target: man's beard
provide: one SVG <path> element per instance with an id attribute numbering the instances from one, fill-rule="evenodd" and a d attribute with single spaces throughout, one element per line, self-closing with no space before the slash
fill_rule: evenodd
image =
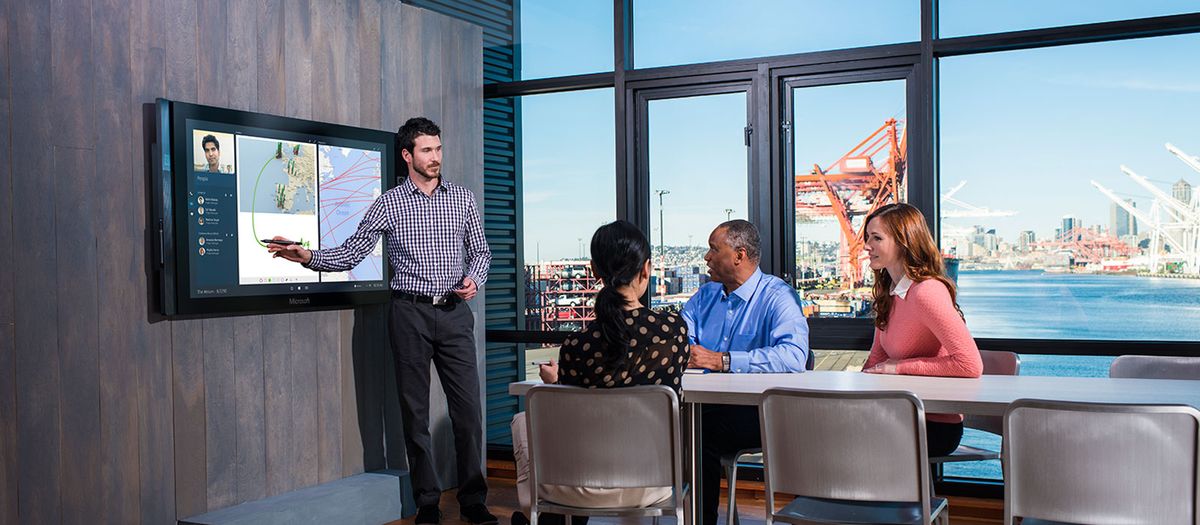
<path id="1" fill-rule="evenodd" d="M 428 165 L 421 167 L 414 166 L 414 171 L 419 174 L 428 179 L 440 179 L 440 165 L 441 164 L 437 165 L 438 170 L 432 176 L 430 173 L 430 166 Z"/>

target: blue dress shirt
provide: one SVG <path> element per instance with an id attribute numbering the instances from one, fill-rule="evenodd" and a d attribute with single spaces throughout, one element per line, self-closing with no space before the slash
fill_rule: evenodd
<path id="1" fill-rule="evenodd" d="M 809 348 L 807 323 L 803 314 L 799 298 L 794 289 L 781 279 L 756 269 L 755 273 L 730 295 L 725 293 L 722 283 L 712 282 L 703 285 L 685 305 L 682 315 L 687 324 L 690 343 L 699 344 L 707 349 L 730 354 L 730 371 L 739 373 L 804 372 Z"/>

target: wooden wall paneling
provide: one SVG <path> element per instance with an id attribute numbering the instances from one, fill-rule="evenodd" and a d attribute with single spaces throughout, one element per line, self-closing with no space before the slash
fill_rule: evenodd
<path id="1" fill-rule="evenodd" d="M 411 29 L 405 25 L 405 16 L 413 12 L 414 8 L 395 2 L 385 2 L 381 8 L 381 129 L 395 131 L 406 119 L 404 102 L 407 95 L 403 82 L 406 76 L 411 75 L 413 71 L 404 69 L 403 55 L 391 51 L 397 49 L 403 49 L 408 39 L 405 31 Z M 398 168 L 397 177 L 402 179 L 405 173 Z"/>
<path id="2" fill-rule="evenodd" d="M 234 319 L 234 325 L 236 418 L 236 502 L 253 501 L 267 497 L 265 401 L 264 393 L 263 328 L 263 318 L 259 316 L 245 316 Z"/>
<path id="3" fill-rule="evenodd" d="M 132 204 L 124 213 L 129 222 L 128 235 L 133 239 L 132 264 L 126 268 L 126 289 L 132 291 L 133 299 L 141 308 L 130 308 L 131 344 L 136 356 L 138 383 L 137 406 L 140 518 L 143 523 L 169 523 L 176 519 L 175 445 L 171 322 L 160 319 L 153 280 L 157 258 L 146 256 L 154 250 L 147 225 L 153 195 L 149 188 L 155 162 L 149 150 L 135 147 L 132 157 L 132 166 L 126 180 Z M 125 109 L 130 116 L 129 144 L 148 144 L 153 140 L 156 128 L 152 104 L 155 98 L 166 94 L 166 10 L 162 0 L 132 0 L 129 27 L 132 105 Z"/>
<path id="4" fill-rule="evenodd" d="M 195 0 L 162 0 L 165 23 L 166 45 L 165 95 L 174 100 L 190 102 L 197 100 L 197 53 L 198 37 L 197 20 L 201 14 Z"/>
<path id="5" fill-rule="evenodd" d="M 52 176 L 57 177 L 55 202 L 56 247 L 58 251 L 56 276 L 61 384 L 59 395 L 61 435 L 60 463 L 68 471 L 62 477 L 61 503 L 64 523 L 83 523 L 100 514 L 100 499 L 93 496 L 103 492 L 100 477 L 101 449 L 99 366 L 97 360 L 98 333 L 96 244 L 97 238 L 95 215 L 96 177 L 98 173 L 93 150 L 54 146 Z M 81 108 L 58 107 L 61 111 L 91 113 Z M 88 83 L 91 79 L 76 78 L 75 82 Z"/>
<path id="6" fill-rule="evenodd" d="M 99 434 L 85 439 L 98 441 L 101 459 L 99 490 L 83 495 L 102 507 L 97 515 L 113 522 L 136 523 L 141 517 L 139 470 L 138 379 L 139 345 L 135 346 L 133 334 L 141 329 L 143 295 L 137 294 L 133 277 L 142 275 L 131 270 L 142 268 L 133 258 L 142 248 L 141 238 L 132 229 L 134 203 L 127 176 L 133 169 L 133 157 L 141 151 L 140 143 L 122 140 L 133 126 L 130 112 L 132 91 L 130 41 L 131 4 L 120 0 L 92 0 L 92 45 L 90 50 L 81 50 L 92 66 L 92 107 L 97 143 L 120 147 L 97 146 L 89 155 L 95 174 L 94 195 L 105 196 L 94 203 L 98 316 L 99 382 Z M 89 522 L 96 518 L 87 516 Z"/>
<path id="7" fill-rule="evenodd" d="M 381 31 L 382 8 L 378 0 L 358 0 L 357 39 L 355 47 L 359 55 L 358 59 L 360 75 L 359 82 L 359 121 L 363 127 L 395 132 L 395 129 L 382 128 L 381 111 L 381 95 L 382 81 L 381 68 L 382 54 Z"/>
<path id="8" fill-rule="evenodd" d="M 227 10 L 228 0 L 196 0 L 196 5 L 198 17 L 194 22 L 197 28 L 197 46 L 192 50 L 197 64 L 197 101 L 202 104 L 223 107 L 229 107 L 228 75 L 232 65 L 228 61 L 227 49 L 229 42 L 229 29 L 233 20 L 227 18 Z"/>
<path id="9" fill-rule="evenodd" d="M 225 71 L 226 69 L 226 88 L 229 108 L 246 111 L 257 111 L 258 55 L 257 56 L 258 35 L 257 0 L 227 0 L 224 18 L 227 22 Z"/>
<path id="10" fill-rule="evenodd" d="M 92 65 L 88 58 L 91 45 L 91 6 L 86 2 L 55 0 L 51 5 L 51 97 L 52 117 L 53 169 L 44 175 L 55 178 L 55 222 L 57 261 L 56 275 L 60 365 L 60 386 L 61 464 L 70 466 L 71 474 L 62 476 L 61 495 L 63 523 L 79 523 L 99 514 L 99 500 L 87 495 L 101 493 L 99 435 L 100 427 L 97 349 L 97 300 L 95 215 L 93 211 L 97 171 L 92 153 L 94 121 L 91 106 Z"/>
<path id="11" fill-rule="evenodd" d="M 317 454 L 318 442 L 316 385 L 318 380 L 316 357 L 318 328 L 316 324 L 316 314 L 312 312 L 291 314 L 293 335 L 291 349 L 292 356 L 291 379 L 292 390 L 291 395 L 292 437 L 293 456 L 295 462 L 284 467 L 292 470 L 297 484 L 297 488 L 315 485 L 318 481 L 318 463 Z"/>
<path id="12" fill-rule="evenodd" d="M 12 136 L 10 67 L 8 9 L 0 9 L 0 211 L 0 250 L 0 524 L 12 525 L 17 523 L 17 459 L 16 398 L 14 313 L 15 305 L 13 275 L 13 211 L 11 167 L 12 159 L 11 140 Z"/>
<path id="13" fill-rule="evenodd" d="M 233 319 L 234 329 L 234 365 L 236 409 L 235 419 L 236 471 L 236 502 L 253 501 L 267 497 L 266 464 L 264 366 L 263 341 L 263 316 L 241 316 Z M 258 30 L 257 5 L 254 0 L 228 0 L 225 18 L 228 22 L 227 67 L 227 88 L 230 107 L 242 110 L 256 110 L 258 99 Z"/>
<path id="14" fill-rule="evenodd" d="M 286 88 L 284 66 L 285 62 L 284 45 L 284 17 L 279 15 L 283 10 L 282 0 L 260 0 L 255 3 L 257 10 L 256 14 L 257 26 L 257 90 L 257 111 L 282 116 L 285 112 Z"/>
<path id="15" fill-rule="evenodd" d="M 12 136 L 11 172 L 23 175 L 12 178 L 12 246 L 20 248 L 20 256 L 13 257 L 14 291 L 13 296 L 22 306 L 15 310 L 15 350 L 18 501 L 21 522 L 56 523 L 61 522 L 61 431 L 59 423 L 60 357 L 58 352 L 56 262 L 54 214 L 56 178 L 49 176 L 29 176 L 51 174 L 52 133 L 50 107 L 45 98 L 51 91 L 51 11 L 49 3 L 39 2 L 9 2 L 9 26 L 10 78 L 21 79 L 12 86 L 12 128 L 22 130 Z"/>
<path id="16" fill-rule="evenodd" d="M 237 452 L 236 448 L 237 428 L 237 401 L 234 372 L 234 355 L 235 339 L 232 318 L 213 318 L 202 320 L 203 348 L 205 426 L 204 431 L 206 446 L 207 511 L 214 510 L 230 506 L 237 502 Z"/>
<path id="17" fill-rule="evenodd" d="M 96 248 L 97 243 L 95 206 L 97 167 L 93 153 L 94 115 L 90 110 L 93 64 L 90 60 L 91 39 L 91 6 L 86 2 L 51 2 L 51 66 L 53 141 L 56 145 L 52 154 L 53 170 L 44 176 L 55 177 L 55 220 L 57 260 L 57 296 L 60 366 L 60 386 L 61 464 L 70 466 L 71 474 L 62 476 L 61 501 L 63 523 L 80 523 L 100 514 L 100 499 L 88 496 L 100 493 L 100 428 L 99 377 L 97 357 L 98 333 Z"/>
<path id="18" fill-rule="evenodd" d="M 284 22 L 282 33 L 284 46 L 283 59 L 285 64 L 282 68 L 285 81 L 285 104 L 283 116 L 308 119 L 312 118 L 313 98 L 312 84 L 313 70 L 313 33 L 312 22 L 313 0 L 293 0 L 286 3 L 282 10 Z"/>
<path id="19" fill-rule="evenodd" d="M 80 108 L 89 108 L 92 95 L 90 81 L 93 67 L 88 50 L 91 44 L 91 0 L 51 0 L 51 83 L 53 100 L 62 106 L 51 112 L 55 145 L 92 149 L 94 137 L 93 119 L 90 111 L 71 111 Z"/>
<path id="20" fill-rule="evenodd" d="M 97 312 L 96 241 L 94 205 L 97 171 L 92 155 L 94 120 L 91 108 L 92 63 L 88 60 L 91 43 L 91 5 L 86 1 L 53 0 L 51 4 L 51 90 L 52 144 L 52 169 L 43 175 L 55 179 L 55 249 L 58 253 L 56 275 L 60 368 L 60 423 L 62 431 L 61 464 L 70 466 L 71 474 L 62 476 L 61 503 L 64 523 L 77 523 L 99 513 L 98 500 L 85 497 L 100 492 L 99 468 L 100 464 L 99 442 L 93 438 L 99 435 L 99 396 L 97 350 Z"/>
<path id="21" fill-rule="evenodd" d="M 173 374 L 174 455 L 177 515 L 180 519 L 200 514 L 208 511 L 207 455 L 204 362 L 202 320 L 179 320 L 171 323 L 172 328 Z"/>
<path id="22" fill-rule="evenodd" d="M 265 423 L 267 496 L 279 495 L 298 486 L 292 465 L 296 464 L 293 445 L 291 399 L 292 386 L 291 373 L 292 324 L 290 315 L 271 315 L 263 318 L 264 389 L 265 393 Z"/>
<path id="23" fill-rule="evenodd" d="M 342 384 L 340 334 L 341 322 L 337 311 L 327 311 L 316 314 L 321 318 L 318 324 L 322 329 L 317 334 L 317 352 L 318 450 L 318 481 L 322 483 L 341 479 L 342 475 Z"/>

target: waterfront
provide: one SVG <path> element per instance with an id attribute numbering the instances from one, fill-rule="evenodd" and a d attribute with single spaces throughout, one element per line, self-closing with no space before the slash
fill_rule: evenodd
<path id="1" fill-rule="evenodd" d="M 1200 280 L 1145 277 L 1122 274 L 1092 274 L 1046 273 L 1039 271 L 998 271 L 964 271 L 959 274 L 959 302 L 972 334 L 978 338 L 1144 340 L 1167 341 L 1194 341 L 1200 339 Z"/>

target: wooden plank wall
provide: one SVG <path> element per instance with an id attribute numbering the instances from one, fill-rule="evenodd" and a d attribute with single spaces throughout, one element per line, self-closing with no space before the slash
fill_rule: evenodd
<path id="1" fill-rule="evenodd" d="M 148 227 L 150 143 L 154 135 L 153 101 L 158 97 L 393 131 L 409 116 L 423 114 L 441 123 L 447 151 L 444 174 L 474 189 L 482 207 L 482 92 L 481 29 L 392 0 L 55 0 L 0 3 L 0 523 L 162 523 L 378 468 L 404 468 L 384 307 L 278 315 L 169 320 L 157 316 Z M 443 480 L 453 483 L 453 453 L 442 393 L 435 391 L 435 441 Z M 473 302 L 482 371 L 483 297 Z"/>

